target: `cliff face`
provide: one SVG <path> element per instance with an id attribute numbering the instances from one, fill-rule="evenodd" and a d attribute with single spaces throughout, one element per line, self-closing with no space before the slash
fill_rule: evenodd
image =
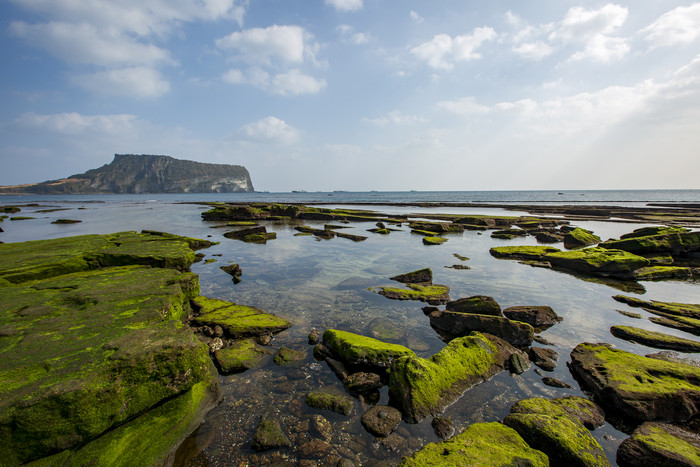
<path id="1" fill-rule="evenodd" d="M 249 172 L 243 166 L 222 164 L 210 164 L 176 159 L 168 156 L 156 155 L 123 155 L 115 154 L 114 160 L 110 164 L 59 180 L 49 181 L 37 184 L 12 187 L 0 187 L 0 192 L 9 193 L 65 194 L 70 193 L 200 193 L 254 192 Z"/>

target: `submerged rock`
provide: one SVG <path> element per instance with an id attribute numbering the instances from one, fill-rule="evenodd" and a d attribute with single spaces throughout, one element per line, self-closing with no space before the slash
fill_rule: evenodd
<path id="1" fill-rule="evenodd" d="M 700 407 L 700 368 L 693 366 L 645 357 L 613 348 L 608 344 L 583 343 L 575 347 L 571 353 L 570 370 L 583 389 L 592 393 L 597 403 L 609 413 L 637 424 L 646 421 L 662 421 L 685 422 L 697 415 Z"/>
<path id="2" fill-rule="evenodd" d="M 617 453 L 617 462 L 620 467 L 633 467 L 641 465 L 676 466 L 685 466 L 689 467 L 700 465 L 700 436 L 696 433 L 675 425 L 660 423 L 646 422 L 636 429 L 629 438 L 625 439 L 619 447 Z"/>
<path id="3" fill-rule="evenodd" d="M 411 456 L 404 458 L 400 466 L 405 467 L 418 467 L 444 465 L 473 465 L 497 467 L 509 467 L 517 465 L 536 467 L 544 467 L 549 465 L 547 455 L 530 447 L 515 430 L 498 422 L 474 424 L 466 428 L 462 433 L 442 442 L 428 444 Z"/>
<path id="4" fill-rule="evenodd" d="M 269 413 L 263 416 L 256 430 L 251 447 L 257 451 L 261 451 L 291 446 L 291 442 L 282 429 L 279 420 Z"/>
<path id="5" fill-rule="evenodd" d="M 273 360 L 275 364 L 283 366 L 292 364 L 303 360 L 306 358 L 306 354 L 304 351 L 292 349 L 287 347 L 281 347 L 274 356 Z"/>
<path id="6" fill-rule="evenodd" d="M 383 386 L 380 375 L 375 373 L 358 372 L 350 375 L 346 378 L 343 381 L 344 386 L 348 393 L 355 395 L 366 394 L 375 391 Z"/>
<path id="7" fill-rule="evenodd" d="M 551 349 L 544 348 L 538 347 L 531 347 L 529 350 L 529 355 L 532 362 L 539 367 L 544 370 L 549 371 L 553 371 L 556 367 L 556 361 L 558 357 L 557 352 Z"/>
<path id="8" fill-rule="evenodd" d="M 518 351 L 504 341 L 492 336 L 488 337 L 478 333 L 474 333 L 469 336 L 455 339 L 439 352 L 428 359 L 411 356 L 401 357 L 392 363 L 390 371 L 389 394 L 393 404 L 400 408 L 406 421 L 415 423 L 430 415 L 435 415 L 459 397 L 466 389 L 486 380 L 504 369 L 509 356 Z"/>
<path id="9" fill-rule="evenodd" d="M 343 395 L 327 393 L 327 392 L 316 391 L 308 393 L 305 400 L 310 407 L 323 410 L 329 410 L 344 415 L 348 415 L 352 412 L 354 405 L 353 399 Z"/>
<path id="10" fill-rule="evenodd" d="M 364 413 L 360 420 L 362 424 L 368 432 L 377 437 L 385 437 L 392 433 L 398 426 L 402 419 L 401 412 L 395 408 L 383 405 L 375 405 Z"/>
<path id="11" fill-rule="evenodd" d="M 511 409 L 511 413 L 504 420 L 504 424 L 516 430 L 531 447 L 546 453 L 552 465 L 595 466 L 609 466 L 610 464 L 602 448 L 586 427 L 584 421 L 592 428 L 602 425 L 604 421 L 603 415 L 599 408 L 586 399 L 577 396 L 552 400 L 537 398 L 525 399 L 515 404 Z"/>
<path id="12" fill-rule="evenodd" d="M 257 347 L 254 339 L 244 339 L 224 348 L 215 351 L 214 356 L 216 362 L 222 374 L 227 374 L 244 371 L 258 366 L 267 354 L 264 349 Z"/>
<path id="13" fill-rule="evenodd" d="M 455 432 L 455 429 L 453 423 L 449 418 L 439 416 L 435 416 L 431 422 L 431 426 L 435 434 L 441 439 L 446 440 L 453 436 Z"/>

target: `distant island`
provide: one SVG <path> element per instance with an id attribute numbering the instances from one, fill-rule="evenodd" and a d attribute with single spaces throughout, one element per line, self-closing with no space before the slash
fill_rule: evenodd
<path id="1" fill-rule="evenodd" d="M 62 179 L 45 181 L 40 183 L 0 187 L 0 194 L 84 194 L 107 193 L 129 194 L 150 193 L 210 193 L 253 192 L 254 188 L 249 173 L 245 167 L 238 165 L 203 163 L 178 159 L 163 155 L 149 155 L 115 154 L 114 159 L 110 164 Z"/>

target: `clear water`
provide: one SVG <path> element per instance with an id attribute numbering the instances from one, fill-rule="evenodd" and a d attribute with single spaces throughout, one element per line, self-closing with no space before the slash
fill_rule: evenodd
<path id="1" fill-rule="evenodd" d="M 278 237 L 264 245 L 247 244 L 222 237 L 227 229 L 213 228 L 217 223 L 202 222 L 200 214 L 205 207 L 188 203 L 198 201 L 275 201 L 326 202 L 325 196 L 340 202 L 359 203 L 372 196 L 379 202 L 477 200 L 478 195 L 491 202 L 556 202 L 558 197 L 573 198 L 576 192 L 546 192 L 521 192 L 518 200 L 515 192 L 445 193 L 407 193 L 399 194 L 371 193 L 184 195 L 125 195 L 61 197 L 9 197 L 0 199 L 1 204 L 39 203 L 41 207 L 24 207 L 21 214 L 37 219 L 1 222 L 0 240 L 6 242 L 128 230 L 152 229 L 220 241 L 218 245 L 201 251 L 216 263 L 196 263 L 191 269 L 200 276 L 201 294 L 257 307 L 290 320 L 295 326 L 277 335 L 270 346 L 271 352 L 282 346 L 305 350 L 308 358 L 295 367 L 278 367 L 269 358 L 260 368 L 221 378 L 224 400 L 180 449 L 175 465 L 261 465 L 300 459 L 295 449 L 257 453 L 249 448 L 261 414 L 268 409 L 277 413 L 294 445 L 301 445 L 313 438 L 308 429 L 308 416 L 320 412 L 307 408 L 303 400 L 308 391 L 319 388 L 343 391 L 342 385 L 323 363 L 315 362 L 306 338 L 311 329 L 337 328 L 370 336 L 373 320 L 387 320 L 399 329 L 401 337 L 397 342 L 416 350 L 420 356 L 430 356 L 444 347 L 421 310 L 423 303 L 391 301 L 367 289 L 392 283 L 387 277 L 425 267 L 433 269 L 434 282 L 450 286 L 452 299 L 480 294 L 492 296 L 504 307 L 518 305 L 549 305 L 565 320 L 542 333 L 559 353 L 558 367 L 549 375 L 578 387 L 565 366 L 572 348 L 582 342 L 610 342 L 619 348 L 646 355 L 657 350 L 620 340 L 609 334 L 611 324 L 631 325 L 678 335 L 683 333 L 642 320 L 625 317 L 615 310 L 640 311 L 614 301 L 611 296 L 620 293 L 655 300 L 700 303 L 700 283 L 693 281 L 642 282 L 632 291 L 619 291 L 619 284 L 590 282 L 570 275 L 493 258 L 487 251 L 495 245 L 536 244 L 535 239 L 501 240 L 474 231 L 453 235 L 441 246 L 423 246 L 420 236 L 412 235 L 406 227 L 385 237 L 367 232 L 373 223 L 354 223 L 346 232 L 370 237 L 359 244 L 346 239 L 319 240 L 295 235 L 294 224 L 268 223 L 266 227 Z M 326 412 L 321 413 L 333 424 L 333 453 L 363 465 L 384 462 L 392 464 L 428 442 L 438 441 L 428 420 L 418 424 L 402 423 L 390 442 L 381 443 L 363 429 L 359 418 L 368 406 L 356 400 L 354 413 L 348 417 Z M 577 389 L 555 389 L 544 385 L 534 367 L 517 377 L 504 373 L 472 389 L 445 411 L 458 431 L 475 422 L 501 420 L 515 401 L 530 396 L 554 397 L 583 394 Z M 590 201 L 641 204 L 651 201 L 700 202 L 699 190 L 650 192 L 582 192 Z M 616 446 L 627 436 L 607 424 L 593 433 L 614 464 Z M 593 230 L 603 238 L 616 237 L 641 225 L 607 222 L 579 222 L 579 226 Z M 235 285 L 219 267 L 230 262 L 241 264 L 243 281 Z M 81 219 L 80 224 L 54 225 L 50 222 L 58 218 Z M 446 268 L 453 264 L 469 264 L 469 271 Z M 380 403 L 389 403 L 385 387 L 381 392 Z M 467 214 L 478 210 L 467 208 L 448 208 Z M 445 208 L 409 212 L 447 212 Z M 471 258 L 463 263 L 454 253 Z M 320 228 L 323 223 L 304 222 Z M 56 208 L 66 211 L 39 212 Z"/>

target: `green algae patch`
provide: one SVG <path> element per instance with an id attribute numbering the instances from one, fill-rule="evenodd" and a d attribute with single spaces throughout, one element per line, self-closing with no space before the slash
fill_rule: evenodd
<path id="1" fill-rule="evenodd" d="M 562 251 L 557 248 L 545 246 L 506 246 L 502 247 L 494 247 L 489 250 L 489 252 L 493 257 L 501 259 L 537 260 L 542 259 L 545 255 Z"/>
<path id="2" fill-rule="evenodd" d="M 212 327 L 221 326 L 227 336 L 234 338 L 246 337 L 277 333 L 292 326 L 292 323 L 254 307 L 239 305 L 234 303 L 202 296 L 198 296 L 192 300 L 192 304 L 197 314 L 192 321 L 195 325 Z"/>
<path id="3" fill-rule="evenodd" d="M 253 339 L 243 339 L 231 345 L 216 351 L 214 355 L 216 363 L 222 374 L 227 374 L 240 372 L 254 368 L 260 364 L 267 354 L 265 350 L 257 345 Z"/>
<path id="4" fill-rule="evenodd" d="M 630 326 L 612 326 L 610 329 L 611 334 L 618 338 L 646 345 L 654 348 L 675 350 L 689 353 L 700 352 L 700 342 L 695 341 L 674 336 L 654 331 L 652 331 Z"/>
<path id="5" fill-rule="evenodd" d="M 415 356 L 414 352 L 403 346 L 396 344 L 388 343 L 372 338 L 344 331 L 330 329 L 323 332 L 323 342 L 336 358 L 348 364 L 367 366 L 384 369 L 390 366 L 392 361 L 403 356 Z"/>
<path id="6" fill-rule="evenodd" d="M 437 284 L 425 285 L 427 284 L 409 283 L 407 289 L 392 287 L 380 287 L 377 293 L 391 299 L 400 300 L 414 300 L 426 302 L 432 304 L 441 304 L 449 302 L 449 287 L 444 285 Z"/>
<path id="7" fill-rule="evenodd" d="M 549 461 L 547 455 L 530 447 L 515 430 L 497 422 L 490 423 L 479 423 L 468 426 L 462 433 L 451 438 L 447 441 L 436 443 L 430 443 L 411 456 L 404 458 L 400 466 L 405 467 L 442 466 L 446 465 L 463 466 L 475 466 L 480 465 L 498 467 L 503 467 L 519 465 L 532 467 L 549 466 Z"/>
<path id="8" fill-rule="evenodd" d="M 26 462 L 86 443 L 160 404 L 187 391 L 196 384 L 209 378 L 211 366 L 207 347 L 178 321 L 189 312 L 189 302 L 199 291 L 197 275 L 180 273 L 176 270 L 128 266 L 80 272 L 3 288 L 3 302 L 0 306 L 0 326 L 7 336 L 0 339 L 0 354 L 13 356 L 0 359 L 0 402 L 0 457 L 10 465 Z"/>
<path id="9" fill-rule="evenodd" d="M 597 403 L 608 413 L 617 417 L 636 423 L 655 420 L 685 422 L 697 414 L 700 407 L 700 368 L 691 365 L 676 363 L 645 357 L 613 348 L 610 344 L 582 343 L 575 347 L 571 353 L 570 371 L 580 384 L 582 389 L 592 393 Z"/>
<path id="10" fill-rule="evenodd" d="M 650 260 L 626 251 L 596 247 L 577 250 L 557 252 L 546 254 L 542 259 L 549 262 L 552 266 L 585 274 L 630 278 L 635 270 L 649 266 Z"/>
<path id="11" fill-rule="evenodd" d="M 392 363 L 390 370 L 389 394 L 393 404 L 400 408 L 406 422 L 416 423 L 428 416 L 438 414 L 448 405 L 456 400 L 467 389 L 490 378 L 504 369 L 508 357 L 517 350 L 498 338 L 490 338 L 475 332 L 468 336 L 454 339 L 439 352 L 428 359 L 421 358 L 414 355 L 400 358 Z"/>

